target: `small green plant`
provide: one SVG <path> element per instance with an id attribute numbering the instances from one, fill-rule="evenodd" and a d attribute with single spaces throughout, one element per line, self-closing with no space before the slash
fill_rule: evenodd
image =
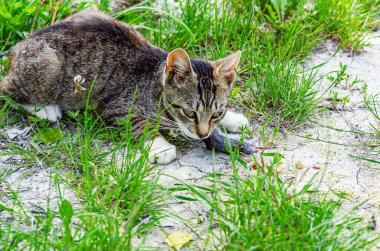
<path id="1" fill-rule="evenodd" d="M 271 135 L 269 131 L 270 131 L 269 127 L 268 127 L 271 121 L 272 120 L 267 120 L 267 121 L 263 123 L 260 127 L 258 131 L 258 133 L 260 136 L 261 143 L 263 147 L 271 147 L 274 145 L 274 141 L 277 137 L 279 132 L 280 126 L 278 125 L 273 128 Z"/>
<path id="2" fill-rule="evenodd" d="M 374 123 L 371 123 L 371 128 L 372 126 L 373 132 L 378 136 L 376 137 L 380 138 L 380 103 L 379 96 L 377 95 L 365 95 L 364 99 L 364 103 L 365 105 L 372 115 L 375 121 Z"/>
<path id="3" fill-rule="evenodd" d="M 338 95 L 339 97 L 339 95 L 338 91 L 332 90 L 330 88 L 330 98 L 329 98 L 332 102 L 334 104 L 338 102 L 339 100 Z"/>
<path id="4" fill-rule="evenodd" d="M 247 92 L 243 97 L 244 101 L 261 114 L 269 116 L 276 125 L 285 125 L 289 127 L 294 127 L 299 125 L 317 111 L 317 107 L 319 102 L 318 87 L 320 79 L 316 77 L 315 72 L 300 72 L 297 70 L 296 63 L 292 61 L 282 60 L 278 60 L 265 62 L 265 60 L 261 59 L 262 64 L 260 68 L 256 68 L 252 69 L 252 76 L 246 84 Z"/>
<path id="5" fill-rule="evenodd" d="M 348 65 L 343 65 L 340 61 L 339 65 L 340 69 L 334 72 L 335 73 L 335 77 L 331 75 L 328 75 L 327 78 L 332 84 L 336 86 L 341 84 L 341 82 L 348 79 L 349 77 L 350 76 L 346 73 Z"/>
<path id="6" fill-rule="evenodd" d="M 347 71 L 348 66 L 347 65 L 343 65 L 340 61 L 339 67 L 341 68 L 339 70 L 332 72 L 335 73 L 335 76 L 332 76 L 331 74 L 327 76 L 327 78 L 331 83 L 332 85 L 336 86 L 340 85 L 344 87 L 345 89 L 349 89 L 350 90 L 357 86 L 358 84 L 363 83 L 364 85 L 364 81 L 360 79 L 356 76 L 354 80 L 350 81 L 351 75 L 348 74 Z"/>

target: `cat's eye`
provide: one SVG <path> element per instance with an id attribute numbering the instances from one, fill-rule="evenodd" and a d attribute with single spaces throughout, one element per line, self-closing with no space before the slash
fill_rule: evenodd
<path id="1" fill-rule="evenodd" d="M 211 119 L 216 120 L 220 118 L 223 114 L 223 112 L 216 112 L 212 114 Z"/>
<path id="2" fill-rule="evenodd" d="M 185 115 L 186 116 L 191 119 L 195 119 L 197 115 L 195 115 L 197 114 L 193 111 L 182 109 L 182 110 Z"/>

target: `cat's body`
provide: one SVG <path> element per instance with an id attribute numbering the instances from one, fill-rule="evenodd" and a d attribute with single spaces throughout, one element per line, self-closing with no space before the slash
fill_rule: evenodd
<path id="1" fill-rule="evenodd" d="M 13 98 L 21 104 L 43 105 L 58 105 L 61 111 L 78 109 L 83 107 L 83 97 L 75 89 L 74 77 L 79 76 L 86 81 L 81 85 L 85 90 L 82 94 L 86 96 L 91 84 L 95 81 L 90 97 L 92 102 L 98 102 L 100 107 L 119 98 L 123 98 L 123 104 L 131 104 L 136 87 L 138 92 L 145 93 L 135 100 L 135 108 L 144 107 L 140 112 L 155 114 L 155 110 L 162 91 L 162 85 L 155 82 L 162 82 L 163 74 L 159 72 L 158 68 L 164 68 L 167 55 L 165 51 L 150 45 L 139 34 L 129 27 L 111 19 L 102 13 L 82 13 L 68 18 L 61 22 L 36 32 L 20 43 L 15 46 L 9 57 L 12 63 L 9 74 L 4 80 L 5 85 L 3 89 L 8 93 L 13 94 Z M 115 109 L 103 109 L 116 112 L 117 107 L 115 104 Z M 145 110 L 150 107 L 154 110 Z"/>
<path id="2" fill-rule="evenodd" d="M 140 131 L 147 119 L 156 117 L 158 108 L 164 111 L 161 116 L 161 124 L 167 127 L 173 126 L 178 128 L 188 137 L 202 139 L 208 138 L 216 126 L 226 113 L 225 109 L 230 89 L 241 53 L 237 53 L 224 59 L 213 62 L 191 60 L 183 49 L 176 49 L 170 53 L 151 45 L 137 32 L 125 24 L 112 19 L 101 12 L 83 12 L 74 15 L 60 22 L 36 32 L 15 46 L 9 56 L 11 64 L 8 74 L 3 80 L 1 89 L 3 93 L 8 94 L 26 110 L 40 117 L 55 121 L 63 116 L 61 111 L 80 109 L 92 83 L 94 83 L 90 95 L 92 103 L 98 102 L 98 112 L 108 124 L 115 125 L 116 118 L 123 118 L 133 103 L 134 112 L 138 115 L 133 122 L 135 131 Z M 158 156 L 158 162 L 168 163 L 174 157 L 164 153 L 163 160 Z M 164 140 L 167 148 L 173 150 L 169 143 L 160 137 L 157 142 Z M 247 124 L 247 120 L 241 119 L 240 125 Z"/>

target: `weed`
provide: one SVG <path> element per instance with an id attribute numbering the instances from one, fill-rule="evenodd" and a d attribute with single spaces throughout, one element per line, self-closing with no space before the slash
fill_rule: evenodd
<path id="1" fill-rule="evenodd" d="M 319 83 L 320 79 L 316 77 L 316 73 L 312 71 L 310 72 L 299 72 L 294 61 L 277 60 L 266 62 L 262 59 L 262 64 L 250 70 L 252 74 L 245 85 L 247 89 L 247 93 L 242 97 L 248 106 L 254 108 L 258 113 L 272 117 L 276 125 L 286 125 L 291 128 L 298 125 L 314 114 L 317 110 L 318 103 L 320 98 L 318 94 Z"/>
<path id="2" fill-rule="evenodd" d="M 369 110 L 373 117 L 375 122 L 370 124 L 372 128 L 374 133 L 376 134 L 379 139 L 380 137 L 380 105 L 379 96 L 377 95 L 368 95 L 366 94 L 364 98 L 364 103 L 368 110 Z"/>

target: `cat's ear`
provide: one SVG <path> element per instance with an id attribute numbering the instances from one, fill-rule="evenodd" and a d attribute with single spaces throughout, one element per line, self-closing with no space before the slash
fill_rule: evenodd
<path id="1" fill-rule="evenodd" d="M 236 76 L 236 72 L 241 56 L 241 51 L 238 51 L 233 54 L 226 57 L 213 62 L 212 61 L 212 66 L 214 70 L 215 75 L 220 79 L 229 85 L 232 83 Z"/>
<path id="2" fill-rule="evenodd" d="M 169 74 L 176 74 L 185 75 L 191 72 L 192 70 L 190 60 L 190 58 L 187 53 L 184 49 L 179 48 L 170 52 L 167 57 L 166 68 L 166 73 Z"/>

